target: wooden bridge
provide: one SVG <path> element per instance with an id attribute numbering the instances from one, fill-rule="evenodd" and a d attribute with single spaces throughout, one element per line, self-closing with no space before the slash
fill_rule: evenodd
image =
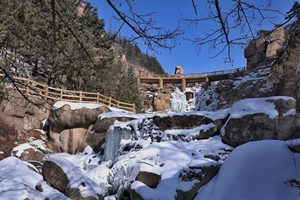
<path id="1" fill-rule="evenodd" d="M 244 68 L 239 68 L 237 69 L 233 69 L 217 71 L 200 73 L 187 74 L 179 75 L 170 75 L 166 74 L 158 75 L 149 75 L 138 77 L 138 85 L 141 83 L 158 84 L 159 88 L 163 88 L 164 84 L 181 84 L 182 86 L 182 91 L 185 91 L 188 83 L 205 83 L 205 88 L 209 87 L 208 86 L 211 81 L 216 81 L 228 79 L 230 74 L 232 74 L 238 70 L 240 71 L 246 69 Z"/>
<path id="2" fill-rule="evenodd" d="M 48 86 L 27 78 L 15 77 L 13 75 L 12 79 L 15 85 L 21 92 L 25 94 L 38 95 L 46 100 L 61 101 L 73 102 L 80 103 L 93 103 L 102 105 L 121 109 L 130 111 L 136 113 L 135 104 L 127 103 L 115 100 L 112 98 L 98 93 L 81 91 L 77 91 L 67 90 L 51 87 Z M 5 77 L 6 76 L 0 73 L 0 84 Z"/>

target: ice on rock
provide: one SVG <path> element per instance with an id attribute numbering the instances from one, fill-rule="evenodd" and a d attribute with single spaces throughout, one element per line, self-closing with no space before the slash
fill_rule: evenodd
<path id="1" fill-rule="evenodd" d="M 170 107 L 170 112 L 174 112 L 176 113 L 183 112 L 187 112 L 193 110 L 195 104 L 193 100 L 189 101 L 187 101 L 185 92 L 181 92 L 177 87 L 174 92 L 171 95 L 170 102 L 171 106 Z M 193 92 L 192 89 L 191 91 Z"/>
<path id="2" fill-rule="evenodd" d="M 128 126 L 128 124 L 124 122 L 123 123 L 119 122 L 119 124 L 115 124 L 111 126 L 110 127 L 107 133 L 105 140 L 106 141 L 104 153 L 104 161 L 113 161 L 116 157 L 118 155 L 118 151 L 120 146 L 120 143 L 122 139 L 128 140 L 131 139 L 132 135 L 132 131 L 133 132 L 130 126 Z"/>

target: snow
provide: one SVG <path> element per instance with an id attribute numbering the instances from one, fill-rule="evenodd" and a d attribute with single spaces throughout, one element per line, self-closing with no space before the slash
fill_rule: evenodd
<path id="1" fill-rule="evenodd" d="M 99 115 L 99 118 L 103 119 L 105 118 L 120 117 L 138 118 L 140 117 L 139 114 L 133 114 L 129 112 L 118 110 L 115 111 L 103 113 Z"/>
<path id="2" fill-rule="evenodd" d="M 80 109 L 85 107 L 86 108 L 95 109 L 101 106 L 102 105 L 96 104 L 91 104 L 93 103 L 88 104 L 82 103 L 76 103 L 61 101 L 56 102 L 53 106 L 53 107 L 57 109 L 62 107 L 63 106 L 67 104 L 68 105 L 70 105 L 72 111 L 73 110 Z"/>
<path id="3" fill-rule="evenodd" d="M 154 114 L 134 114 L 114 108 L 112 112 L 100 114 L 98 118 L 124 117 L 133 118 L 131 122 L 115 122 L 108 131 L 105 145 L 107 153 L 103 155 L 94 152 L 89 146 L 81 153 L 74 155 L 63 153 L 52 155 L 46 160 L 54 162 L 65 172 L 70 181 L 69 187 L 78 188 L 82 196 L 102 194 L 106 195 L 113 194 L 104 199 L 118 199 L 124 188 L 132 188 L 144 199 L 169 200 L 176 199 L 177 190 L 190 191 L 199 179 L 181 180 L 181 176 L 184 171 L 188 171 L 193 167 L 199 169 L 204 166 L 216 165 L 221 167 L 217 175 L 199 190 L 195 199 L 216 200 L 222 199 L 241 200 L 263 199 L 261 200 L 288 199 L 294 200 L 299 199 L 300 186 L 296 184 L 300 179 L 300 154 L 292 152 L 289 148 L 300 145 L 300 139 L 286 141 L 266 140 L 247 143 L 236 148 L 227 145 L 222 142 L 222 136 L 214 136 L 207 139 L 183 141 L 183 140 L 174 141 L 167 139 L 158 142 L 145 135 L 148 130 L 153 134 L 157 131 L 149 119 Z M 42 180 L 42 176 L 35 172 L 28 169 L 27 164 L 14 157 L 9 157 L 0 161 L 0 199 L 46 199 L 69 199 L 58 191 L 50 187 Z M 224 119 L 228 116 L 236 119 L 248 114 L 265 113 L 271 118 L 275 118 L 278 113 L 270 100 L 281 99 L 290 100 L 290 97 L 271 97 L 269 98 L 257 98 L 241 100 L 231 108 L 217 111 L 198 111 L 162 114 L 158 116 L 191 115 L 198 115 L 214 119 Z M 161 130 L 162 137 L 169 135 L 182 135 L 187 138 L 199 134 L 199 131 L 206 131 L 214 127 L 213 123 L 201 125 L 192 129 L 176 129 Z M 151 188 L 135 179 L 140 171 L 150 172 L 162 176 L 157 188 Z M 43 141 L 35 140 L 13 148 L 18 157 L 28 147 L 46 150 Z M 75 105 L 71 104 L 72 109 L 76 109 L 92 105 L 90 104 Z M 292 115 L 296 113 L 295 108 L 288 111 L 283 115 Z M 43 193 L 34 189 L 36 185 L 43 187 Z M 86 182 L 87 186 L 83 188 L 80 183 Z M 143 122 L 143 128 L 137 126 Z"/>
<path id="4" fill-rule="evenodd" d="M 0 163 L 0 199 L 12 199 L 23 200 L 27 198 L 35 200 L 45 199 L 43 194 L 36 190 L 35 191 L 35 186 L 38 182 L 42 180 L 42 176 L 34 172 L 27 167 L 26 163 L 14 157 L 9 157 L 4 159 Z"/>
<path id="5" fill-rule="evenodd" d="M 244 116 L 245 115 L 249 115 L 257 113 L 263 113 L 267 114 L 270 118 L 275 118 L 278 114 L 277 110 L 275 108 L 275 104 L 271 102 L 267 101 L 269 100 L 273 100 L 280 99 L 280 98 L 287 99 L 287 97 L 282 97 L 278 96 L 278 97 L 258 98 L 254 98 L 241 100 L 234 104 L 230 112 L 230 117 L 233 118 L 240 118 Z"/>
<path id="6" fill-rule="evenodd" d="M 28 149 L 33 148 L 29 143 L 24 143 L 26 144 L 22 144 L 14 148 L 13 151 L 17 151 L 16 156 L 19 157 L 21 156 L 24 151 L 24 150 Z"/>
<path id="7" fill-rule="evenodd" d="M 296 109 L 291 109 L 285 113 L 284 114 L 283 116 L 294 115 L 296 114 Z"/>
<path id="8" fill-rule="evenodd" d="M 203 199 L 218 200 L 229 199 L 233 200 L 248 199 L 259 199 L 263 200 L 284 199 L 299 199 L 299 188 L 292 186 L 292 180 L 299 180 L 300 176 L 299 168 L 300 160 L 300 154 L 294 154 L 289 150 L 288 145 L 284 141 L 268 140 L 264 140 L 262 141 L 250 142 L 236 148 L 228 157 L 221 167 L 217 176 L 200 190 L 195 199 L 197 200 Z"/>

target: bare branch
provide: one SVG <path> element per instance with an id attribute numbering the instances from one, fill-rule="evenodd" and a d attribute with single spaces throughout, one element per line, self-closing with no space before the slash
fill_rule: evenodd
<path id="1" fill-rule="evenodd" d="M 145 45 L 147 45 L 152 51 L 157 51 L 156 47 L 158 47 L 170 49 L 176 46 L 176 40 L 178 36 L 183 35 L 184 31 L 180 29 L 179 22 L 177 27 L 173 30 L 168 30 L 164 28 L 155 26 L 156 22 L 153 19 L 153 12 L 143 15 L 139 14 L 135 12 L 133 7 L 133 3 L 128 0 L 125 1 L 127 4 L 129 10 L 129 14 L 125 14 L 125 13 L 116 8 L 115 4 L 113 4 L 111 0 L 106 0 L 109 5 L 115 12 L 119 18 L 121 20 L 137 35 L 133 37 L 132 36 L 131 40 L 142 39 Z"/>
<path id="2" fill-rule="evenodd" d="M 196 7 L 197 7 L 195 4 L 194 0 L 192 0 L 192 4 L 194 9 L 195 14 L 198 15 Z"/>

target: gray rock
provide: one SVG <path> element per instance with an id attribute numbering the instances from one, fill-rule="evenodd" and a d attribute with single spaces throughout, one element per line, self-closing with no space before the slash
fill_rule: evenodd
<path id="1" fill-rule="evenodd" d="M 277 113 L 276 116 L 272 117 L 262 111 L 258 111 L 254 113 L 244 115 L 238 118 L 230 117 L 226 123 L 222 128 L 223 129 L 222 138 L 225 143 L 234 146 L 238 146 L 245 143 L 252 141 L 263 140 L 267 139 L 286 140 L 300 138 L 300 134 L 297 130 L 300 126 L 300 114 L 294 114 L 296 105 L 295 99 L 291 98 L 277 98 L 265 98 L 265 102 L 270 102 L 274 103 L 275 107 L 272 113 Z M 247 107 L 240 109 L 247 110 Z M 240 101 L 239 104 L 243 104 Z"/>

